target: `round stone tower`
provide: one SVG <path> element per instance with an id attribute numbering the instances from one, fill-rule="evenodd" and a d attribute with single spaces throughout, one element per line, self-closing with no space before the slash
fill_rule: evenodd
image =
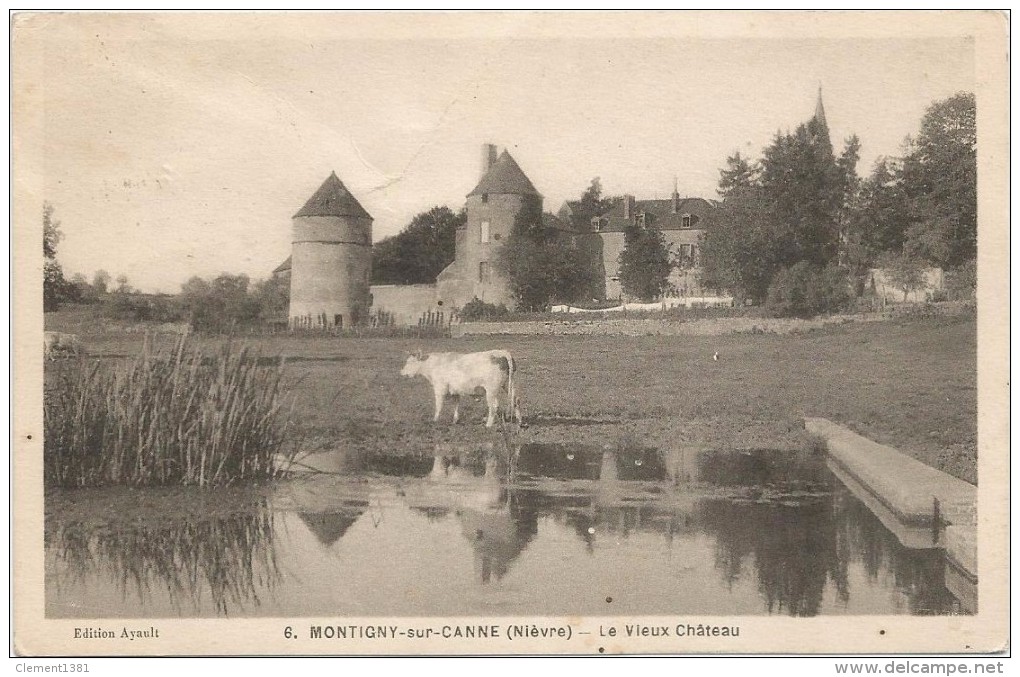
<path id="1" fill-rule="evenodd" d="M 367 320 L 370 304 L 369 282 L 371 269 L 372 218 L 333 172 L 293 218 L 292 254 L 289 320 L 291 328 L 341 328 L 360 324 Z"/>

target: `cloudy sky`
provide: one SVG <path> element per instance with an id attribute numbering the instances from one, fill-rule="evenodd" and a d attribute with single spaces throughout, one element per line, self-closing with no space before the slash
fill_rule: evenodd
<path id="1" fill-rule="evenodd" d="M 862 139 L 861 175 L 882 155 L 896 155 L 932 101 L 975 87 L 974 51 L 970 39 L 940 35 L 901 37 L 908 31 L 882 30 L 867 38 L 812 37 L 832 31 L 795 30 L 789 38 L 761 37 L 753 29 L 707 30 L 704 15 L 578 17 L 555 23 L 548 17 L 492 15 L 485 20 L 401 15 L 126 15 L 52 14 L 15 23 L 15 100 L 41 111 L 15 148 L 15 179 L 19 170 L 18 149 L 32 153 L 44 198 L 54 204 L 65 237 L 57 253 L 66 273 L 123 272 L 137 288 L 173 292 L 191 275 L 210 276 L 226 271 L 263 278 L 289 254 L 290 218 L 334 170 L 373 216 L 375 240 L 398 232 L 414 214 L 441 203 L 458 209 L 479 178 L 480 146 L 486 141 L 508 148 L 554 210 L 599 175 L 606 192 L 665 198 L 677 177 L 681 194 L 713 197 L 720 167 L 735 150 L 756 158 L 777 130 L 791 129 L 811 116 L 820 84 L 836 150 L 852 132 Z"/>

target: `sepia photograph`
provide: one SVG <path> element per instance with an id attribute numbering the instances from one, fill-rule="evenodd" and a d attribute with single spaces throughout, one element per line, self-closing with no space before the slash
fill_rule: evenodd
<path id="1" fill-rule="evenodd" d="M 11 14 L 13 350 L 13 651 L 22 656 L 537 654 L 993 653 L 1009 650 L 1008 16 L 993 12 L 739 12 L 248 12 L 28 12 Z"/>

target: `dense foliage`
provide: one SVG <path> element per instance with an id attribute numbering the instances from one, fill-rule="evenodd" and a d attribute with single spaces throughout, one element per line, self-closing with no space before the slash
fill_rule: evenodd
<path id="1" fill-rule="evenodd" d="M 506 317 L 510 314 L 510 310 L 503 304 L 493 304 L 487 303 L 475 297 L 458 310 L 458 315 L 461 320 L 468 321 L 495 320 L 502 319 Z"/>
<path id="2" fill-rule="evenodd" d="M 495 263 L 497 271 L 507 279 L 518 310 L 530 311 L 543 309 L 552 302 L 573 302 L 592 299 L 598 292 L 599 283 L 591 251 L 586 245 L 585 236 L 552 214 L 542 212 L 539 201 L 527 202 L 518 214 L 511 232 L 497 252 Z"/>
<path id="3" fill-rule="evenodd" d="M 889 266 L 897 285 L 908 291 L 923 284 L 923 268 L 936 266 L 948 269 L 949 279 L 965 279 L 976 254 L 976 161 L 975 102 L 972 94 L 962 93 L 928 107 L 916 139 L 907 139 L 904 158 L 880 158 L 870 176 L 862 180 L 856 173 L 861 141 L 851 135 L 839 157 L 834 154 L 823 119 L 813 118 L 791 133 L 777 134 L 756 163 L 738 154 L 729 157 L 720 173 L 718 193 L 723 199 L 715 224 L 705 235 L 702 250 L 705 285 L 728 289 L 738 298 L 785 308 L 802 307 L 796 289 L 817 272 L 837 264 L 846 273 L 852 290 L 861 294 L 869 268 Z"/>
<path id="4" fill-rule="evenodd" d="M 667 290 L 669 277 L 672 266 L 669 250 L 661 231 L 631 224 L 624 232 L 624 248 L 619 257 L 619 277 L 624 293 L 631 297 L 645 301 L 651 301 L 660 297 Z"/>
<path id="5" fill-rule="evenodd" d="M 56 259 L 57 246 L 62 238 L 62 234 L 59 228 L 59 222 L 53 218 L 54 207 L 48 202 L 43 204 L 43 253 L 44 257 L 43 302 L 44 311 L 56 310 L 63 301 L 72 300 L 73 290 L 65 279 L 62 268 Z"/>
<path id="6" fill-rule="evenodd" d="M 456 231 L 466 223 L 466 213 L 463 209 L 457 214 L 445 206 L 436 206 L 413 217 L 410 223 L 398 234 L 384 239 L 375 244 L 372 251 L 372 284 L 416 284 L 433 283 L 440 272 L 454 260 Z"/>
<path id="7" fill-rule="evenodd" d="M 842 310 L 850 300 L 850 291 L 845 271 L 833 263 L 823 268 L 805 261 L 800 261 L 791 267 L 779 271 L 774 277 L 769 287 L 766 307 L 770 314 L 780 317 L 795 317 L 808 318 L 822 313 Z"/>

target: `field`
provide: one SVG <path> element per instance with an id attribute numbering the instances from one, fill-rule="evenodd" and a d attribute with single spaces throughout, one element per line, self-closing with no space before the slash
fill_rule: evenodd
<path id="1" fill-rule="evenodd" d="M 407 351 L 467 351 L 500 348 L 511 350 L 518 362 L 518 390 L 526 418 L 519 440 L 653 446 L 666 451 L 682 448 L 802 448 L 812 444 L 803 430 L 803 416 L 824 416 L 968 481 L 977 482 L 976 324 L 973 316 L 928 319 L 906 319 L 849 324 L 797 335 L 739 334 L 688 337 L 544 336 L 500 336 L 447 339 L 343 338 L 279 335 L 246 340 L 264 355 L 284 355 L 289 359 L 284 378 L 296 433 L 307 450 L 347 447 L 394 453 L 433 453 L 438 445 L 476 445 L 499 441 L 501 432 L 483 428 L 484 406 L 482 402 L 462 402 L 461 423 L 453 427 L 448 411 L 439 425 L 432 424 L 432 396 L 424 378 L 406 379 L 398 375 Z M 105 334 L 84 337 L 91 354 L 112 358 L 141 350 L 141 335 Z"/>

